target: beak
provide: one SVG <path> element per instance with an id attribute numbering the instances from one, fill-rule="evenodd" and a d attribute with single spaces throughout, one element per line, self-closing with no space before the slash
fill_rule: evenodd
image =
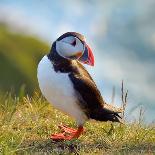
<path id="1" fill-rule="evenodd" d="M 92 51 L 90 47 L 85 43 L 85 49 L 83 54 L 79 59 L 79 61 L 83 62 L 81 63 L 87 64 L 93 66 L 94 66 L 94 56 Z"/>

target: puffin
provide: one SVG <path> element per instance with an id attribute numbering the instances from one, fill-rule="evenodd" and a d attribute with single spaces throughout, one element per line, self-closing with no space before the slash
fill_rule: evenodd
<path id="1" fill-rule="evenodd" d="M 94 56 L 91 48 L 87 43 L 85 38 L 82 34 L 75 32 L 68 32 L 63 34 L 57 39 L 53 43 L 50 52 L 42 58 L 38 65 L 37 74 L 38 81 L 40 89 L 43 95 L 47 100 L 50 103 L 57 109 L 70 116 L 74 118 L 77 124 L 77 129 L 71 128 L 65 125 L 60 124 L 58 127 L 61 129 L 61 133 L 52 134 L 50 138 L 53 140 L 70 140 L 78 138 L 84 131 L 84 123 L 89 120 L 93 119 L 97 121 L 101 121 L 122 122 L 122 119 L 120 115 L 122 109 L 111 105 L 106 103 L 102 96 L 93 79 L 86 69 L 82 64 L 86 64 L 94 67 Z"/>

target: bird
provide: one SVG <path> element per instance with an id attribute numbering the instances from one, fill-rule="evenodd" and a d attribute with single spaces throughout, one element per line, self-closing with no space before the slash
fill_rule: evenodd
<path id="1" fill-rule="evenodd" d="M 38 65 L 37 72 L 37 76 L 40 89 L 43 95 L 47 100 L 50 103 L 57 109 L 70 116 L 74 118 L 77 124 L 77 129 L 71 128 L 65 125 L 60 124 L 59 127 L 62 132 L 60 133 L 52 134 L 50 138 L 53 140 L 70 140 L 79 138 L 82 133 L 84 133 L 84 126 L 85 122 L 91 119 L 98 121 L 103 121 L 122 122 L 122 119 L 120 115 L 122 111 L 121 109 L 106 103 L 101 94 L 95 82 L 82 63 L 87 65 L 94 66 L 94 55 L 91 48 L 87 43 L 85 38 L 82 34 L 75 32 L 66 32 L 59 37 L 53 42 L 50 50 L 41 60 Z"/>

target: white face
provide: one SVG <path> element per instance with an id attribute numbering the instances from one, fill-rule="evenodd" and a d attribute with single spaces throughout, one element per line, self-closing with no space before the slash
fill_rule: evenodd
<path id="1" fill-rule="evenodd" d="M 65 58 L 76 59 L 80 58 L 82 55 L 84 51 L 84 47 L 85 48 L 82 42 L 77 38 L 73 36 L 69 36 L 65 38 L 64 38 L 61 40 L 60 41 L 56 41 L 56 49 L 59 55 Z"/>

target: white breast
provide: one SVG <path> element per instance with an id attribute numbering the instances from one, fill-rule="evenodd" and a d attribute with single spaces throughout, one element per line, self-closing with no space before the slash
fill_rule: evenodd
<path id="1" fill-rule="evenodd" d="M 79 125 L 84 123 L 85 122 L 87 118 L 85 114 L 82 111 L 77 103 L 77 100 L 73 86 L 68 76 L 68 73 L 65 73 L 55 72 L 53 66 L 51 62 L 48 58 L 47 56 L 44 56 L 40 62 L 38 66 L 38 78 L 39 86 L 41 90 L 42 93 L 45 97 L 53 106 L 67 114 L 75 118 L 77 122 Z"/>

